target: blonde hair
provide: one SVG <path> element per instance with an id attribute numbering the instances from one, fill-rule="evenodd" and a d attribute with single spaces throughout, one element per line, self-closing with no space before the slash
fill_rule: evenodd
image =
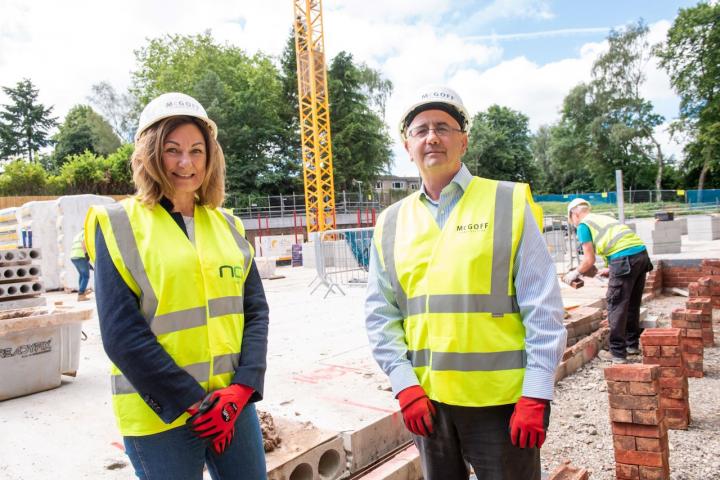
<path id="1" fill-rule="evenodd" d="M 137 198 L 151 209 L 160 201 L 163 196 L 172 199 L 175 191 L 173 186 L 164 170 L 162 159 L 163 147 L 167 136 L 177 128 L 186 124 L 194 124 L 199 128 L 205 140 L 207 160 L 205 178 L 196 193 L 197 202 L 202 205 L 206 205 L 212 208 L 217 208 L 222 205 L 225 195 L 225 161 L 222 149 L 205 122 L 196 118 L 188 116 L 173 116 L 159 121 L 146 129 L 135 142 L 135 149 L 131 159 L 131 165 Z"/>

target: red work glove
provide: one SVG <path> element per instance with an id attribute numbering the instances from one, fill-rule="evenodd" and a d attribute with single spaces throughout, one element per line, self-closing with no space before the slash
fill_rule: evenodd
<path id="1" fill-rule="evenodd" d="M 402 390 L 398 395 L 398 399 L 406 428 L 411 432 L 420 436 L 430 436 L 433 432 L 433 418 L 436 412 L 434 406 L 425 393 L 422 387 L 415 385 Z"/>
<path id="2" fill-rule="evenodd" d="M 512 444 L 520 448 L 531 448 L 535 447 L 540 448 L 545 440 L 546 432 L 549 424 L 550 408 L 550 404 L 548 400 L 525 397 L 521 397 L 516 405 L 510 420 L 510 435 Z"/>
<path id="3" fill-rule="evenodd" d="M 247 403 L 253 393 L 253 389 L 244 385 L 233 384 L 225 388 L 217 390 L 208 394 L 197 408 L 191 406 L 187 411 L 192 415 L 188 421 L 192 430 L 201 438 L 211 438 L 214 451 L 221 455 L 232 440 L 234 433 L 234 424 L 237 417 Z"/>

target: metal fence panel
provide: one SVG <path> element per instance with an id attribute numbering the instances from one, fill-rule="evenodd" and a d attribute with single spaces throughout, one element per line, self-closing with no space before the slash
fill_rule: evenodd
<path id="1" fill-rule="evenodd" d="M 367 286 L 370 251 L 374 227 L 361 228 L 332 230 L 319 233 L 315 238 L 315 260 L 318 283 L 310 293 L 314 293 L 320 286 L 326 287 L 325 297 L 336 291 L 344 295 L 345 293 L 341 286 Z"/>

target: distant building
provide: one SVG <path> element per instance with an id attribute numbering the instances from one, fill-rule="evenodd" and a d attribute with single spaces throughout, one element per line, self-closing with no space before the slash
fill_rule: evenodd
<path id="1" fill-rule="evenodd" d="M 374 188 L 375 194 L 380 204 L 385 206 L 389 205 L 413 192 L 418 191 L 421 186 L 421 181 L 420 177 L 403 177 L 391 175 L 379 176 L 375 183 Z"/>

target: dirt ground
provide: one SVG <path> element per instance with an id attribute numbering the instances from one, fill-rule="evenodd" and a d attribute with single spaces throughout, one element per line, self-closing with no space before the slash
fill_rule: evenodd
<path id="1" fill-rule="evenodd" d="M 602 369 L 610 364 L 597 358 L 577 372 L 558 383 L 552 409 L 548 438 L 542 450 L 542 462 L 545 470 L 551 471 L 565 460 L 570 460 L 573 465 L 591 470 L 591 480 L 608 480 L 616 478 L 612 436 L 610 428 L 608 396 Z M 720 478 L 720 409 L 717 404 L 720 391 L 720 347 L 716 346 L 704 350 L 704 378 L 689 378 L 690 407 L 692 420 L 688 430 L 669 430 L 671 480 L 707 480 Z M 658 327 L 669 327 L 671 310 L 685 306 L 686 297 L 674 296 L 663 296 L 646 304 L 649 315 L 658 317 Z M 720 343 L 720 326 L 714 324 L 716 343 Z M 641 356 L 629 357 L 632 362 L 642 362 Z"/>

